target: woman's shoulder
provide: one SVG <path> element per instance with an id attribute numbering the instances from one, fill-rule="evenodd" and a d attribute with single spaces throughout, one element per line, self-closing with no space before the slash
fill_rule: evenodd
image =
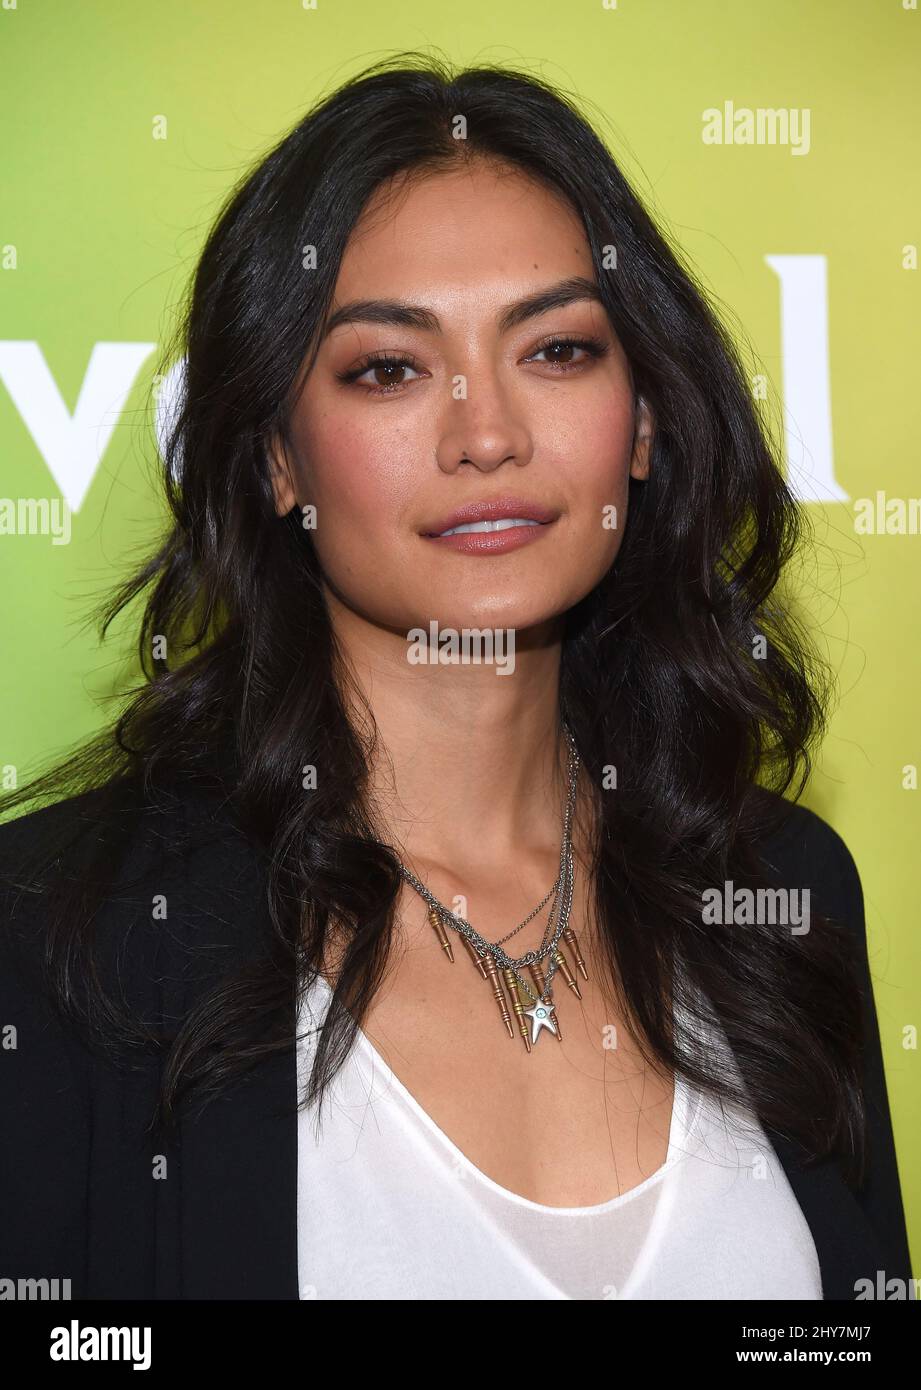
<path id="1" fill-rule="evenodd" d="M 838 923 L 850 925 L 862 935 L 865 929 L 862 883 L 854 855 L 842 835 L 821 814 L 799 802 L 788 800 L 773 792 L 760 788 L 757 795 L 758 829 L 755 838 L 760 862 L 772 882 L 778 886 L 809 893 L 812 908 Z"/>
<path id="2" fill-rule="evenodd" d="M 42 807 L 0 824 L 0 955 L 8 981 L 20 989 L 38 987 L 55 952 L 60 966 L 66 964 L 68 945 L 91 928 L 93 952 L 101 977 L 133 997 L 146 997 L 152 980 L 174 970 L 189 975 L 189 960 L 194 954 L 201 964 L 190 972 L 205 983 L 220 961 L 228 961 L 258 936 L 262 856 L 237 824 L 224 794 L 185 777 L 151 795 L 135 783 L 109 783 Z"/>
<path id="3" fill-rule="evenodd" d="M 792 800 L 765 788 L 757 788 L 754 792 L 755 820 L 761 826 L 760 837 L 765 848 L 785 856 L 805 852 L 811 856 L 816 853 L 835 856 L 849 853 L 844 839 L 824 816 L 798 800 Z"/>
<path id="4" fill-rule="evenodd" d="M 248 844 L 236 822 L 228 795 L 209 783 L 200 783 L 187 776 L 178 776 L 149 789 L 135 779 L 118 779 L 60 799 L 0 823 L 0 893 L 54 879 L 60 872 L 72 878 L 91 863 L 94 857 L 113 868 L 116 882 L 123 876 L 128 864 L 156 863 L 171 856 L 189 865 L 194 857 L 233 847 L 238 852 Z"/>

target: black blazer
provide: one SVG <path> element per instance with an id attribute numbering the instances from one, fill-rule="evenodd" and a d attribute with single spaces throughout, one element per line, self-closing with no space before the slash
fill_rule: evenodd
<path id="1" fill-rule="evenodd" d="M 38 969 L 42 919 L 41 900 L 16 890 L 17 870 L 34 851 L 93 808 L 91 792 L 0 825 L 0 1278 L 70 1279 L 72 1298 L 297 1299 L 296 1208 L 297 1130 L 293 997 L 291 1045 L 182 1122 L 179 1138 L 164 1148 L 143 1132 L 153 1112 L 159 1062 L 142 1057 L 133 1071 L 118 1068 L 62 1024 L 43 991 Z M 268 927 L 263 860 L 211 795 L 185 792 L 172 811 L 144 809 L 113 891 L 98 918 L 96 930 L 107 989 L 120 988 L 135 1011 L 156 1026 L 179 1019 L 215 976 L 246 957 Z M 854 1299 L 857 1279 L 911 1279 L 908 1245 L 867 956 L 861 884 L 852 858 L 841 838 L 818 816 L 797 805 L 763 848 L 785 885 L 811 888 L 813 909 L 838 918 L 861 943 L 866 1033 L 865 1062 L 871 1153 L 868 1179 L 857 1195 L 846 1185 L 835 1161 L 804 1167 L 798 1146 L 767 1130 L 811 1230 L 820 1260 L 824 1299 Z M 182 854 L 164 852 L 180 821 L 188 840 Z M 151 919 L 155 894 L 165 895 L 167 918 Z"/>

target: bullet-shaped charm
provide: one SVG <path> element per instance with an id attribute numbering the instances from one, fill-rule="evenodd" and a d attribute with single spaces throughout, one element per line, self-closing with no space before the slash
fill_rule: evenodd
<path id="1" fill-rule="evenodd" d="M 439 939 L 442 948 L 446 953 L 450 961 L 453 963 L 454 959 L 452 948 L 447 936 L 444 925 L 438 913 L 433 906 L 429 906 L 428 911 L 428 916 L 430 923 Z"/>
<path id="2" fill-rule="evenodd" d="M 559 969 L 563 976 L 567 986 L 575 992 L 578 998 L 582 998 L 577 981 L 570 970 L 563 952 L 558 948 L 555 953 L 555 957 Z"/>
<path id="3" fill-rule="evenodd" d="M 524 1018 L 524 1011 L 525 1007 L 520 998 L 518 983 L 514 970 L 506 967 L 502 972 L 511 1004 L 518 1021 L 519 1031 L 530 1054 L 531 1048 L 527 1024 Z"/>
<path id="4" fill-rule="evenodd" d="M 480 956 L 472 942 L 461 932 L 460 938 L 469 955 L 476 966 L 483 979 L 488 979 L 487 971 L 482 957 Z"/>
<path id="5" fill-rule="evenodd" d="M 484 960 L 492 992 L 510 1037 L 514 1039 L 514 1033 L 509 1012 L 506 1004 L 495 961 L 491 955 L 487 955 Z"/>
<path id="6" fill-rule="evenodd" d="M 587 973 L 584 960 L 581 953 L 576 936 L 571 928 L 564 928 L 562 935 L 563 938 L 571 949 L 578 969 L 585 980 L 588 980 Z"/>

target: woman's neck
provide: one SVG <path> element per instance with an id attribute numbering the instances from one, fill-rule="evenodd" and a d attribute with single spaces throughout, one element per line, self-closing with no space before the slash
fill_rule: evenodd
<path id="1" fill-rule="evenodd" d="M 569 746 L 560 726 L 559 708 L 560 633 L 517 633 L 514 672 L 500 675 L 495 665 L 472 663 L 417 665 L 408 661 L 406 636 L 374 626 L 337 604 L 334 627 L 343 673 L 343 694 L 352 719 L 361 730 L 369 725 L 365 710 L 370 710 L 377 736 L 369 758 L 368 804 L 379 834 L 411 859 L 432 863 L 449 863 L 458 871 L 473 864 L 499 867 L 517 852 L 559 847 L 562 813 L 567 799 Z"/>

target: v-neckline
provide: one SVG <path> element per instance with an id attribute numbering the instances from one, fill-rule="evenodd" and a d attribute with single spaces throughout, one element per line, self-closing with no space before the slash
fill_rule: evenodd
<path id="1" fill-rule="evenodd" d="M 675 1074 L 666 1157 L 659 1167 L 640 1182 L 600 1203 L 578 1206 L 562 1206 L 539 1203 L 502 1185 L 479 1168 L 449 1136 L 401 1080 L 363 1029 L 358 1026 L 355 1039 L 373 1068 L 382 1070 L 386 1084 L 394 1090 L 401 1100 L 445 1149 L 452 1159 L 495 1194 L 515 1205 L 541 1215 L 576 1218 L 598 1216 L 624 1205 L 658 1183 L 672 1170 L 683 1155 L 683 1146 L 692 1131 L 699 1113 L 702 1097 L 698 1090 L 691 1091 L 681 1074 Z M 322 974 L 316 974 L 314 980 L 326 996 L 323 1017 L 333 992 L 332 987 Z"/>

